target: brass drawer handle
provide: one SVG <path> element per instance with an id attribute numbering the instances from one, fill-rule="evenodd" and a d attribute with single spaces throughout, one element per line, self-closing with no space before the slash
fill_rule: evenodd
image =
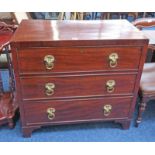
<path id="1" fill-rule="evenodd" d="M 56 112 L 55 108 L 48 108 L 47 111 L 48 118 L 49 120 L 53 120 L 55 117 L 55 110 Z"/>
<path id="2" fill-rule="evenodd" d="M 117 62 L 119 58 L 118 54 L 116 53 L 111 53 L 109 56 L 109 64 L 111 68 L 113 68 L 117 66 Z"/>
<path id="3" fill-rule="evenodd" d="M 107 92 L 110 93 L 114 92 L 115 87 L 116 83 L 115 80 L 109 80 L 106 82 Z"/>
<path id="4" fill-rule="evenodd" d="M 112 105 L 104 105 L 103 108 L 104 116 L 109 116 L 112 110 Z"/>
<path id="5" fill-rule="evenodd" d="M 55 59 L 53 55 L 47 55 L 44 57 L 44 61 L 46 68 L 46 69 L 50 70 L 54 68 L 54 63 Z"/>
<path id="6" fill-rule="evenodd" d="M 53 83 L 46 83 L 45 86 L 45 92 L 47 96 L 50 96 L 54 94 L 55 84 Z"/>

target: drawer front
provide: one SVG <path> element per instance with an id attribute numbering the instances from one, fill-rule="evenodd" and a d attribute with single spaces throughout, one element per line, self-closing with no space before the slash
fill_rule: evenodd
<path id="1" fill-rule="evenodd" d="M 21 74 L 33 74 L 58 73 L 79 72 L 101 71 L 106 70 L 110 71 L 117 70 L 134 70 L 138 69 L 141 52 L 141 48 L 129 47 L 131 48 L 119 48 L 115 47 L 117 48 L 49 48 L 39 49 L 35 48 L 31 49 L 27 49 L 19 50 L 18 52 L 19 66 L 19 70 Z"/>
<path id="2" fill-rule="evenodd" d="M 29 125 L 38 124 L 59 123 L 80 122 L 85 121 L 102 120 L 106 120 L 123 118 L 127 118 L 132 100 L 132 98 L 101 98 L 99 99 L 76 100 L 68 100 L 64 101 L 58 100 L 60 101 L 40 102 L 30 102 L 22 105 L 24 106 L 26 124 Z"/>
<path id="3" fill-rule="evenodd" d="M 24 100 L 33 100 L 50 99 L 67 98 L 82 97 L 99 96 L 120 95 L 132 95 L 134 89 L 134 85 L 136 77 L 136 75 L 84 75 L 82 76 L 62 76 L 52 77 L 48 76 L 36 77 L 26 77 L 21 79 L 21 81 L 22 95 Z"/>

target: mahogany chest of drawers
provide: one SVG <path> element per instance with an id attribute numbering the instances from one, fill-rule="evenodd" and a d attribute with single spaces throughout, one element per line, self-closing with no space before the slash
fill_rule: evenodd
<path id="1" fill-rule="evenodd" d="M 146 55 L 148 40 L 144 37 L 142 33 L 126 20 L 85 21 L 54 21 L 32 20 L 23 20 L 14 35 L 11 41 L 11 45 L 13 56 L 13 61 L 16 83 L 17 100 L 20 108 L 21 119 L 23 135 L 26 137 L 31 136 L 32 131 L 43 126 L 52 125 L 86 122 L 103 121 L 112 121 L 121 123 L 124 129 L 129 128 L 136 101 L 137 93 L 142 70 Z"/>

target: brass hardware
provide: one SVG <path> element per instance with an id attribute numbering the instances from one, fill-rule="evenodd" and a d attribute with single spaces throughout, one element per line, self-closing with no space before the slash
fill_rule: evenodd
<path id="1" fill-rule="evenodd" d="M 50 55 L 46 55 L 44 58 L 44 62 L 46 67 L 46 69 L 50 70 L 50 69 L 54 68 L 54 63 L 55 59 L 54 56 Z"/>
<path id="2" fill-rule="evenodd" d="M 56 112 L 55 108 L 49 108 L 47 109 L 48 119 L 53 120 L 55 117 L 55 110 Z"/>
<path id="3" fill-rule="evenodd" d="M 55 84 L 53 83 L 46 83 L 45 86 L 45 92 L 47 96 L 50 96 L 54 94 L 54 92 Z"/>
<path id="4" fill-rule="evenodd" d="M 113 68 L 117 66 L 117 61 L 119 58 L 117 53 L 111 53 L 109 56 L 109 64 L 111 68 Z"/>
<path id="5" fill-rule="evenodd" d="M 107 92 L 110 93 L 114 92 L 115 87 L 116 83 L 115 80 L 109 80 L 106 82 Z"/>
<path id="6" fill-rule="evenodd" d="M 104 116 L 109 116 L 112 110 L 112 106 L 110 105 L 104 105 L 103 108 Z"/>

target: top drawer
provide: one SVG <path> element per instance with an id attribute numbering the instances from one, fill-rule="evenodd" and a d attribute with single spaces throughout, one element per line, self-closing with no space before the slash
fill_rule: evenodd
<path id="1" fill-rule="evenodd" d="M 79 72 L 104 71 L 109 70 L 107 71 L 126 70 L 124 71 L 131 70 L 137 70 L 139 65 L 139 62 L 141 54 L 141 48 L 131 47 L 129 48 L 125 47 L 117 48 L 119 47 L 113 48 L 93 48 L 84 48 L 80 47 L 78 48 L 39 48 L 21 49 L 18 51 L 19 67 L 20 74 L 36 74 L 57 73 L 64 73 Z"/>

